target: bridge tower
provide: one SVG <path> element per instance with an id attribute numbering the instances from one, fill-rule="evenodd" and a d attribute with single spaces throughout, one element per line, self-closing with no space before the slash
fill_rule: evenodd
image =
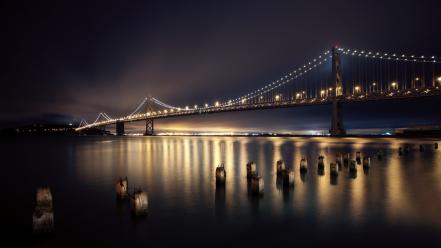
<path id="1" fill-rule="evenodd" d="M 343 87 L 341 71 L 341 66 L 340 55 L 337 47 L 332 47 L 332 83 L 335 87 L 335 93 L 334 97 L 332 101 L 332 119 L 330 132 L 331 136 L 341 136 L 347 134 L 343 124 L 342 111 L 342 104 L 341 100 L 343 96 Z"/>
<path id="2" fill-rule="evenodd" d="M 154 135 L 154 122 L 153 118 L 147 118 L 146 121 L 146 130 L 144 134 L 144 136 L 150 136 Z M 147 101 L 146 108 L 146 113 L 149 112 L 153 112 L 153 106 L 151 97 L 149 96 Z"/>
<path id="3" fill-rule="evenodd" d="M 116 124 L 116 133 L 119 137 L 120 136 L 124 135 L 124 122 L 120 121 L 117 121 Z"/>

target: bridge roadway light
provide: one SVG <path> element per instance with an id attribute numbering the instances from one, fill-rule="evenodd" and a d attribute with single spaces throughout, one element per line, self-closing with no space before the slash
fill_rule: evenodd
<path id="1" fill-rule="evenodd" d="M 441 76 L 438 76 L 440 77 L 436 77 L 438 78 L 436 79 L 438 83 L 441 83 Z"/>
<path id="2" fill-rule="evenodd" d="M 210 107 L 209 106 L 206 102 L 204 106 L 206 107 L 204 108 L 206 108 Z"/>
<path id="3" fill-rule="evenodd" d="M 194 109 L 197 109 L 198 107 L 198 105 L 194 105 Z"/>
<path id="4" fill-rule="evenodd" d="M 392 83 L 391 81 L 391 86 L 392 90 L 396 90 L 398 87 L 398 83 L 394 81 Z"/>
<path id="5" fill-rule="evenodd" d="M 360 85 L 359 87 L 358 85 L 354 87 L 354 93 L 357 94 L 361 92 L 361 90 Z"/>
<path id="6" fill-rule="evenodd" d="M 218 101 L 215 102 L 215 107 L 219 107 L 219 105 L 220 105 Z"/>
<path id="7" fill-rule="evenodd" d="M 278 95 L 276 95 L 275 98 L 276 101 L 279 101 L 280 100 L 280 96 Z"/>
<path id="8" fill-rule="evenodd" d="M 187 106 L 186 105 L 185 110 L 189 110 L 189 106 Z"/>
<path id="9" fill-rule="evenodd" d="M 320 95 L 322 98 L 325 97 L 326 90 L 325 92 L 325 90 L 321 90 L 320 93 Z"/>

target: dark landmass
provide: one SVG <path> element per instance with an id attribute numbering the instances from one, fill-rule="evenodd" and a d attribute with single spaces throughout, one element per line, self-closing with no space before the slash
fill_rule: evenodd
<path id="1" fill-rule="evenodd" d="M 46 136 L 57 135 L 80 136 L 99 136 L 116 135 L 107 130 L 98 128 L 94 128 L 83 130 L 79 132 L 74 130 L 77 125 L 69 124 L 34 124 L 13 128 L 8 128 L 0 129 L 0 136 Z M 426 126 L 416 126 L 412 127 L 396 128 L 394 132 L 390 134 L 350 134 L 340 137 L 398 137 L 421 138 L 434 138 L 441 137 L 441 125 L 428 125 Z M 210 135 L 195 133 L 182 134 L 160 135 L 157 136 L 225 136 L 248 137 L 329 137 L 325 134 L 294 134 L 272 133 L 254 132 L 246 133 L 218 134 L 214 133 Z"/>
<path id="2" fill-rule="evenodd" d="M 5 128 L 0 130 L 0 136 L 22 136 L 45 135 L 77 135 L 75 128 L 72 124 L 33 124 L 31 125 L 22 126 L 14 128 Z"/>

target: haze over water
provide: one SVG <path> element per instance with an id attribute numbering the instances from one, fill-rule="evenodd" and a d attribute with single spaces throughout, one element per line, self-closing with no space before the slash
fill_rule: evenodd
<path id="1" fill-rule="evenodd" d="M 433 144 L 440 140 L 422 139 L 373 138 L 341 138 L 195 137 L 109 137 L 64 137 L 42 138 L 34 137 L 3 139 L 0 143 L 4 163 L 3 172 L 8 187 L 2 187 L 2 195 L 6 198 L 4 218 L 13 227 L 7 231 L 15 236 L 20 235 L 38 245 L 75 246 L 93 243 L 113 246 L 139 244 L 154 246 L 199 244 L 236 246 L 252 244 L 256 246 L 305 244 L 312 245 L 368 246 L 381 244 L 406 245 L 441 245 L 441 150 L 434 150 Z M 55 233 L 53 237 L 40 239 L 32 236 L 31 216 L 35 201 L 36 187 L 50 185 L 54 199 Z M 138 187 L 147 191 L 149 199 L 149 215 L 142 219 L 132 219 L 129 202 L 117 203 L 114 188 L 118 178 L 128 176 L 130 188 Z M 366 171 L 359 165 L 356 177 L 343 168 L 334 182 L 329 175 L 329 162 L 335 162 L 336 153 L 351 153 L 355 158 L 355 151 L 361 151 L 363 156 L 372 156 L 370 171 Z M 264 197 L 251 197 L 248 193 L 245 165 L 248 161 L 256 161 L 258 174 L 263 177 L 265 184 Z M 277 181 L 275 164 L 280 158 L 295 171 L 295 187 L 286 191 Z M 215 166 L 224 162 L 227 176 L 225 188 L 216 187 L 214 174 Z M 308 157 L 308 173 L 302 177 L 299 171 L 299 163 L 302 156 Z M 317 168 L 317 156 L 325 155 L 325 175 L 319 175 Z M 398 156 L 398 146 L 411 145 L 412 150 L 408 155 Z M 375 155 L 381 150 L 384 155 L 381 161 Z M 418 144 L 424 144 L 424 152 L 418 150 Z"/>

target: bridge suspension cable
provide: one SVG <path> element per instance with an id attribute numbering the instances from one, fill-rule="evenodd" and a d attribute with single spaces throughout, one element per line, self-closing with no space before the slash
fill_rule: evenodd
<path id="1" fill-rule="evenodd" d="M 223 103 L 222 105 L 228 105 L 242 103 L 256 97 L 259 97 L 281 87 L 306 74 L 310 71 L 320 66 L 326 62 L 330 58 L 331 58 L 329 50 L 307 62 L 303 65 L 292 71 L 282 76 L 280 79 L 273 81 L 262 87 L 249 93 Z"/>
<path id="2" fill-rule="evenodd" d="M 100 119 L 101 117 L 105 119 L 107 121 L 111 120 L 113 119 L 106 114 L 107 113 L 102 112 L 100 113 L 99 113 L 97 117 L 93 123 L 91 124 L 93 124 L 97 123 Z"/>
<path id="3" fill-rule="evenodd" d="M 167 104 L 161 101 L 154 97 L 152 97 L 148 96 L 150 97 L 145 97 L 141 103 L 137 106 L 133 112 L 128 115 L 129 117 L 140 113 L 140 111 L 144 109 L 146 104 L 151 104 L 153 103 L 158 105 L 164 108 L 173 109 L 175 110 L 180 109 L 180 108 Z M 148 111 L 144 111 L 143 113 L 147 112 Z"/>

